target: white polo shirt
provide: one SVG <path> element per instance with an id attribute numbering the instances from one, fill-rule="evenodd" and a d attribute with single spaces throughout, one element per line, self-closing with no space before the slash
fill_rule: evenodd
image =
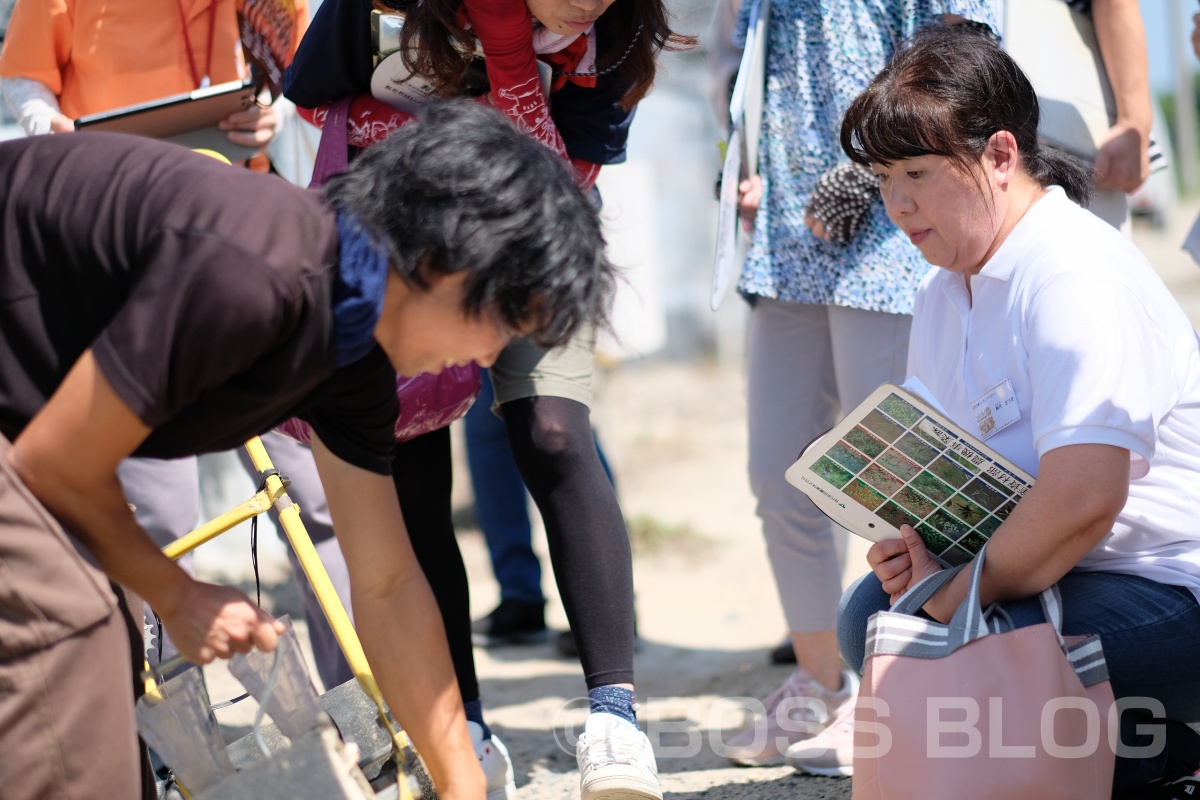
<path id="1" fill-rule="evenodd" d="M 1110 534 L 1079 564 L 1078 569 L 1140 575 L 1167 584 L 1188 587 L 1200 599 L 1200 346 L 1190 322 L 1140 251 L 1117 231 L 1070 201 L 1059 187 L 1053 187 L 1025 215 L 980 273 L 971 277 L 971 300 L 962 276 L 942 269 L 930 270 L 917 293 L 910 343 L 909 374 L 919 378 L 951 417 L 971 433 L 981 433 L 972 404 L 1006 381 L 1015 395 L 1019 418 L 987 437 L 986 443 L 1036 477 L 1040 456 L 1057 447 L 1096 442 L 1130 450 L 1132 470 L 1128 501 Z"/>

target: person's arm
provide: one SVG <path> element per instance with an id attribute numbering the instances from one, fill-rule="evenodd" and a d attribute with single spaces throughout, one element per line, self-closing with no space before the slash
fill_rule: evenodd
<path id="1" fill-rule="evenodd" d="M 61 112 L 57 99 L 47 86 L 39 81 L 30 78 L 10 77 L 0 80 L 0 89 L 10 110 L 26 134 L 30 136 L 70 132 L 74 130 L 74 122 Z"/>
<path id="2" fill-rule="evenodd" d="M 1152 121 L 1152 109 L 1148 75 L 1148 61 L 1145 31 L 1137 0 L 1093 0 L 1092 13 L 1096 34 L 1116 103 L 1117 119 L 1098 149 L 1094 164 L 1096 187 L 1102 189 L 1116 189 L 1128 192 L 1136 190 L 1149 175 L 1148 146 Z"/>
<path id="3" fill-rule="evenodd" d="M 562 137 L 550 117 L 548 105 L 541 91 L 541 84 L 532 37 L 532 16 L 524 0 L 463 0 L 462 8 L 483 48 L 492 104 L 506 113 L 521 129 L 564 158 L 568 155 Z"/>
<path id="4" fill-rule="evenodd" d="M 1130 473 L 1130 452 L 1123 448 L 1100 444 L 1078 444 L 1053 449 L 1040 458 L 1037 482 L 1017 505 L 1007 520 L 995 531 L 988 545 L 981 588 L 981 605 L 1033 596 L 1050 587 L 1084 558 L 1109 533 L 1127 498 Z M 906 526 L 903 540 L 886 540 L 870 547 L 868 561 L 893 600 L 925 576 L 942 569 L 929 555 L 918 535 Z M 969 580 L 968 571 L 961 572 L 923 608 L 934 618 L 947 623 L 966 596 Z"/>
<path id="5" fill-rule="evenodd" d="M 102 569 L 114 580 L 130 588 L 155 608 L 182 654 L 197 664 L 257 647 L 270 652 L 282 628 L 238 590 L 197 582 L 162 554 L 146 532 L 136 523 L 116 475 L 117 465 L 149 435 L 150 430 L 117 395 L 88 350 L 77 361 L 49 401 L 16 439 L 8 455 L 11 465 L 35 497 L 93 553 Z"/>
<path id="6" fill-rule="evenodd" d="M 563 136 L 551 115 L 549 105 L 541 91 L 541 83 L 532 38 L 532 17 L 524 0 L 463 0 L 463 8 L 483 49 L 490 88 L 489 96 L 492 104 L 510 117 L 519 128 L 563 158 L 571 165 L 577 183 L 584 192 L 590 190 L 599 174 L 601 164 L 570 155 Z"/>
<path id="7" fill-rule="evenodd" d="M 349 574 L 356 626 L 365 653 L 388 705 L 419 751 L 443 800 L 482 799 L 485 782 L 466 727 L 466 721 L 439 609 L 411 546 L 391 478 L 352 465 L 334 455 L 313 432 L 312 449 Z"/>
<path id="8" fill-rule="evenodd" d="M 416 118 L 412 115 L 394 108 L 368 94 L 354 96 L 347 114 L 347 143 L 353 147 L 364 148 L 383 140 L 393 131 Z M 300 117 L 316 127 L 323 130 L 332 102 L 312 108 L 295 107 Z"/>
<path id="9" fill-rule="evenodd" d="M 70 59 L 73 34 L 73 18 L 65 0 L 20 0 L 13 8 L 3 48 L 0 52 L 0 74 L 6 101 L 28 135 L 67 132 L 73 130 L 73 121 L 61 113 L 58 97 L 63 91 L 63 74 Z"/>

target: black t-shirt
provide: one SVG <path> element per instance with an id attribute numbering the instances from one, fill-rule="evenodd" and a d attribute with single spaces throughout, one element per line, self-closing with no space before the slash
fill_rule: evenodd
<path id="1" fill-rule="evenodd" d="M 373 0 L 324 0 L 313 19 L 284 78 L 285 95 L 302 108 L 313 108 L 355 94 L 370 94 L 373 48 L 370 25 Z M 620 100 L 631 86 L 628 79 L 616 71 L 598 77 L 596 88 L 581 87 L 569 81 L 551 97 L 550 114 L 571 156 L 594 164 L 609 165 L 625 162 L 629 126 L 634 113 L 621 107 Z M 598 54 L 605 54 L 613 46 L 602 17 L 596 27 Z"/>
<path id="2" fill-rule="evenodd" d="M 333 370 L 331 291 L 339 254 L 335 215 L 316 194 L 271 176 L 252 174 L 171 144 L 115 134 L 79 133 L 0 143 L 0 433 L 13 440 L 41 408 L 83 351 L 91 346 L 100 369 L 120 397 L 153 431 L 136 455 L 173 457 L 232 448 L 291 416 L 302 416 L 339 458 L 377 473 L 389 474 L 397 406 L 393 371 L 379 347 L 353 365 Z"/>

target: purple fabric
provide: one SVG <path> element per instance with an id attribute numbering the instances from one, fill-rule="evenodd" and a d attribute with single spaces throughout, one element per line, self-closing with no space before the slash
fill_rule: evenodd
<path id="1" fill-rule="evenodd" d="M 323 128 L 309 188 L 320 188 L 329 177 L 345 171 L 348 167 L 348 146 L 347 119 L 352 97 L 346 96 L 336 101 L 330 105 Z"/>
<path id="2" fill-rule="evenodd" d="M 462 367 L 452 367 L 437 374 L 423 373 L 411 378 L 397 375 L 397 396 L 400 406 L 400 412 L 395 427 L 395 441 L 405 441 L 445 426 L 464 415 L 473 403 L 480 390 L 481 378 L 478 366 L 472 364 Z M 274 430 L 307 445 L 312 443 L 309 424 L 295 417 L 277 426 Z"/>

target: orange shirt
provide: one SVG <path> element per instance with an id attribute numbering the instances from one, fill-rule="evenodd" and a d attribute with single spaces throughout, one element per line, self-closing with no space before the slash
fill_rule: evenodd
<path id="1" fill-rule="evenodd" d="M 196 74 L 205 74 L 210 37 L 210 8 L 216 3 L 216 25 L 212 37 L 211 85 L 241 79 L 248 74 L 238 34 L 236 0 L 17 0 L 0 57 L 0 77 L 24 77 L 42 82 L 57 96 L 63 115 L 74 118 L 197 89 L 183 33 L 180 4 L 184 7 Z M 302 28 L 307 19 L 307 0 L 295 0 Z"/>

